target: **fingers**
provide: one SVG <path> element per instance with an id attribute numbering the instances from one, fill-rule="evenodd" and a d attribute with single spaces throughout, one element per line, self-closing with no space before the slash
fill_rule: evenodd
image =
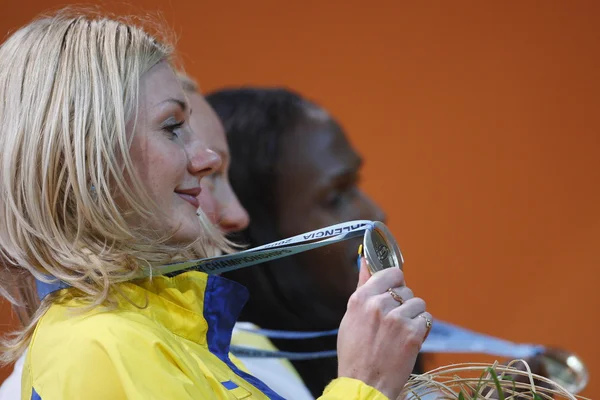
<path id="1" fill-rule="evenodd" d="M 401 305 L 396 307 L 389 311 L 385 317 L 387 321 L 394 321 L 393 324 L 399 329 L 398 333 L 404 342 L 413 344 L 420 347 L 427 337 L 433 324 L 433 319 L 430 313 L 425 311 L 426 305 L 424 301 L 420 298 L 411 298 Z"/>
<path id="2" fill-rule="evenodd" d="M 426 339 L 429 334 L 430 331 L 433 324 L 433 319 L 432 315 L 428 312 L 422 312 L 424 313 L 418 315 L 413 321 L 416 321 L 419 328 L 423 330 L 423 341 Z"/>
<path id="3" fill-rule="evenodd" d="M 426 304 L 424 300 L 418 297 L 414 297 L 407 300 L 401 306 L 397 307 L 390 311 L 390 314 L 398 318 L 413 319 L 422 314 L 426 311 Z"/>
<path id="4" fill-rule="evenodd" d="M 391 290 L 399 296 L 400 296 L 404 303 L 405 302 L 414 297 L 414 293 L 413 292 L 409 287 L 405 286 L 401 286 L 401 287 L 392 288 Z M 390 297 L 392 297 L 393 298 L 394 297 L 390 295 Z"/>
<path id="5" fill-rule="evenodd" d="M 365 258 L 361 256 L 360 259 L 359 279 L 357 288 L 361 287 L 368 281 L 371 276 L 371 274 L 367 264 L 367 262 Z"/>
<path id="6" fill-rule="evenodd" d="M 413 338 L 419 338 L 422 342 L 428 334 L 432 324 L 432 317 L 426 310 L 426 304 L 423 299 L 415 297 L 411 289 L 405 286 L 403 272 L 398 268 L 389 268 L 371 275 L 367 261 L 361 256 L 359 279 L 357 291 L 351 297 L 349 303 L 349 309 L 353 309 L 367 303 L 371 311 L 383 317 L 390 318 L 397 321 L 400 325 L 409 324 L 411 328 Z"/>
<path id="7" fill-rule="evenodd" d="M 400 286 L 402 287 L 391 288 L 387 291 L 374 297 L 374 301 L 380 302 L 383 313 L 386 314 L 403 304 L 414 297 L 414 295 L 411 289 L 405 286 Z M 392 289 L 394 295 L 388 292 Z"/>
<path id="8" fill-rule="evenodd" d="M 398 268 L 389 268 L 382 271 L 379 271 L 369 277 L 364 274 L 370 274 L 366 260 L 363 258 L 360 271 L 358 288 L 365 292 L 366 295 L 373 296 L 381 294 L 387 291 L 388 288 L 394 288 L 404 286 L 404 276 L 402 271 Z"/>
<path id="9" fill-rule="evenodd" d="M 398 321 L 404 321 L 412 326 L 413 335 L 410 335 L 421 343 L 426 339 L 433 324 L 433 319 L 430 313 L 426 311 L 426 304 L 424 300 L 417 297 L 413 297 L 402 304 L 390 310 L 388 314 L 388 318 L 392 318 Z"/>
<path id="10" fill-rule="evenodd" d="M 430 324 L 432 325 L 433 323 L 433 318 L 431 314 L 428 312 L 426 311 L 420 314 L 416 317 L 413 319 L 417 319 L 420 318 L 426 322 L 425 324 L 425 327 Z M 428 321 L 430 322 L 427 323 L 427 320 Z"/>

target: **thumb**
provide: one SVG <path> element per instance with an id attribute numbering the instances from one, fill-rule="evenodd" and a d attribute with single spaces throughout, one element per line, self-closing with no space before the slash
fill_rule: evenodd
<path id="1" fill-rule="evenodd" d="M 359 288 L 365 284 L 369 279 L 371 275 L 371 273 L 368 267 L 368 265 L 367 261 L 364 257 L 360 256 L 360 267 L 358 283 L 357 288 Z"/>

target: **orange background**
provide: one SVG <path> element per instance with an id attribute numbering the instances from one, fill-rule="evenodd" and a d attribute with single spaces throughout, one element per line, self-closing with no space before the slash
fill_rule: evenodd
<path id="1" fill-rule="evenodd" d="M 600 164 L 598 153 L 600 142 L 600 3 L 593 1 L 455 1 L 403 2 L 399 1 L 347 2 L 306 1 L 196 1 L 187 3 L 176 1 L 141 1 L 135 5 L 149 11 L 160 9 L 180 37 L 178 47 L 189 71 L 207 91 L 227 85 L 248 84 L 288 85 L 317 100 L 339 118 L 366 159 L 363 186 L 388 211 L 390 225 L 406 255 L 408 282 L 427 302 L 435 317 L 511 340 L 557 346 L 578 352 L 590 367 L 591 383 L 583 394 L 593 398 L 600 396 L 600 347 L 594 333 L 600 301 L 598 282 L 600 223 Z M 0 34 L 16 28 L 58 1 L 4 1 L 0 21 Z M 435 356 L 435 364 L 482 357 Z M 3 330 L 11 324 L 9 306 L 2 306 Z"/>

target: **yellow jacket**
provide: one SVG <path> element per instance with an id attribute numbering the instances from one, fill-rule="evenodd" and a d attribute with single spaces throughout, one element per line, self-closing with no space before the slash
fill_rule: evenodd
<path id="1" fill-rule="evenodd" d="M 22 383 L 22 400 L 108 399 L 112 400 L 127 399 L 282 399 L 263 383 L 247 373 L 239 361 L 229 353 L 232 328 L 248 296 L 247 290 L 235 282 L 198 272 L 189 272 L 172 278 L 159 277 L 134 283 L 122 283 L 119 287 L 124 296 L 119 296 L 117 309 L 107 310 L 99 308 L 83 313 L 74 311 L 71 307 L 82 307 L 80 301 L 72 297 L 61 303 L 53 305 L 41 319 L 34 333 L 25 362 Z M 359 381 L 346 378 L 338 378 L 327 387 L 321 399 L 360 400 L 383 400 L 387 398 L 375 389 Z"/>

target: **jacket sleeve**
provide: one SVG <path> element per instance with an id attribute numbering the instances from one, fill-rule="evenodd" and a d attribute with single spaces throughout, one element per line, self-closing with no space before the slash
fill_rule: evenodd
<path id="1" fill-rule="evenodd" d="M 318 400 L 389 400 L 387 396 L 384 395 L 376 389 L 366 384 L 359 380 L 342 377 L 343 378 L 338 378 L 332 381 L 325 389 L 322 396 L 320 396 Z"/>

